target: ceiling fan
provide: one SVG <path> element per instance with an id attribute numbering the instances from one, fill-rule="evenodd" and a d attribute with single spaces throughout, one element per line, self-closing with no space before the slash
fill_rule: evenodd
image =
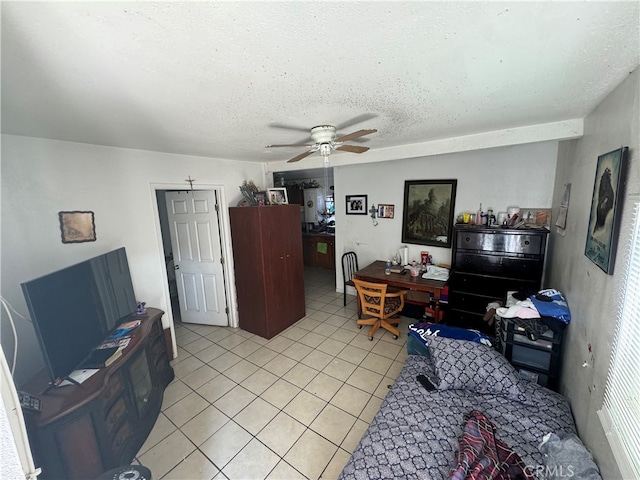
<path id="1" fill-rule="evenodd" d="M 344 135 L 337 136 L 337 131 L 344 128 L 374 117 L 374 115 L 365 114 L 357 117 L 343 124 L 337 126 L 331 125 L 320 125 L 310 129 L 310 137 L 312 142 L 292 144 L 285 144 L 267 145 L 266 148 L 281 147 L 304 147 L 308 149 L 307 151 L 294 157 L 287 162 L 291 163 L 299 161 L 315 152 L 319 152 L 324 158 L 325 167 L 328 163 L 328 158 L 331 153 L 336 150 L 345 151 L 359 154 L 368 151 L 370 147 L 365 147 L 354 145 L 347 145 L 345 142 L 358 139 L 365 136 L 377 132 L 377 129 L 364 129 Z M 308 130 L 297 127 L 293 127 L 276 123 L 270 125 L 271 127 L 306 131 Z"/>

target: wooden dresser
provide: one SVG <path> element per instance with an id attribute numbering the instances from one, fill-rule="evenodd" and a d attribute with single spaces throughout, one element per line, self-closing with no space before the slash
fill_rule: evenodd
<path id="1" fill-rule="evenodd" d="M 83 479 L 94 478 L 106 471 L 119 466 L 129 464 L 143 444 L 153 427 L 160 411 L 165 388 L 175 377 L 169 362 L 161 322 L 163 311 L 151 307 L 145 317 L 135 317 L 142 320 L 141 325 L 133 331 L 134 336 L 120 358 L 108 367 L 103 368 L 80 385 L 70 385 L 50 390 L 43 394 L 49 383 L 49 378 L 44 370 L 29 381 L 21 389 L 41 399 L 42 412 L 25 411 L 25 418 L 36 465 L 42 468 L 42 479 Z"/>

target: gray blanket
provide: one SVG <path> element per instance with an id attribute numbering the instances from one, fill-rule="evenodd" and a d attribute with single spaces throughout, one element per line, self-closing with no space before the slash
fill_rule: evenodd
<path id="1" fill-rule="evenodd" d="M 400 478 L 446 480 L 455 461 L 464 422 L 464 415 L 473 410 L 482 411 L 495 426 L 497 438 L 511 447 L 535 473 L 544 463 L 544 458 L 537 448 L 546 433 L 576 433 L 569 405 L 565 398 L 556 393 L 529 382 L 522 382 L 527 394 L 526 404 L 489 393 L 483 395 L 467 390 L 426 391 L 416 380 L 417 375 L 434 371 L 430 360 L 421 356 L 410 355 L 404 367 L 375 417 L 339 478 L 343 480 L 351 479 L 366 480 Z"/>

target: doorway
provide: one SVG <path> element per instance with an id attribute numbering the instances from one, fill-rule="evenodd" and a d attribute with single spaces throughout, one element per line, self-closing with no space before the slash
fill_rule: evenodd
<path id="1" fill-rule="evenodd" d="M 225 251 L 224 231 L 220 207 L 221 203 L 221 193 L 219 189 L 214 188 L 203 190 L 170 190 L 156 189 L 156 198 L 168 285 L 167 289 L 174 321 L 208 325 L 227 326 L 232 323 L 229 314 L 228 273 Z"/>

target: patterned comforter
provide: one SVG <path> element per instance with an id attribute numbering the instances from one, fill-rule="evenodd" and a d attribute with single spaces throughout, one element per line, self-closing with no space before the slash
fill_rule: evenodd
<path id="1" fill-rule="evenodd" d="M 431 359 L 410 354 L 403 369 L 382 404 L 380 409 L 339 477 L 343 480 L 354 479 L 362 480 L 400 478 L 446 480 L 455 464 L 466 415 L 474 409 L 483 412 L 495 426 L 497 438 L 513 449 L 534 474 L 543 464 L 543 456 L 537 449 L 545 433 L 575 433 L 575 426 L 568 402 L 561 395 L 524 380 L 522 386 L 526 393 L 526 400 L 522 402 L 494 394 L 480 394 L 474 391 L 458 389 L 426 391 L 416 380 L 416 375 L 433 373 L 434 367 Z"/>

